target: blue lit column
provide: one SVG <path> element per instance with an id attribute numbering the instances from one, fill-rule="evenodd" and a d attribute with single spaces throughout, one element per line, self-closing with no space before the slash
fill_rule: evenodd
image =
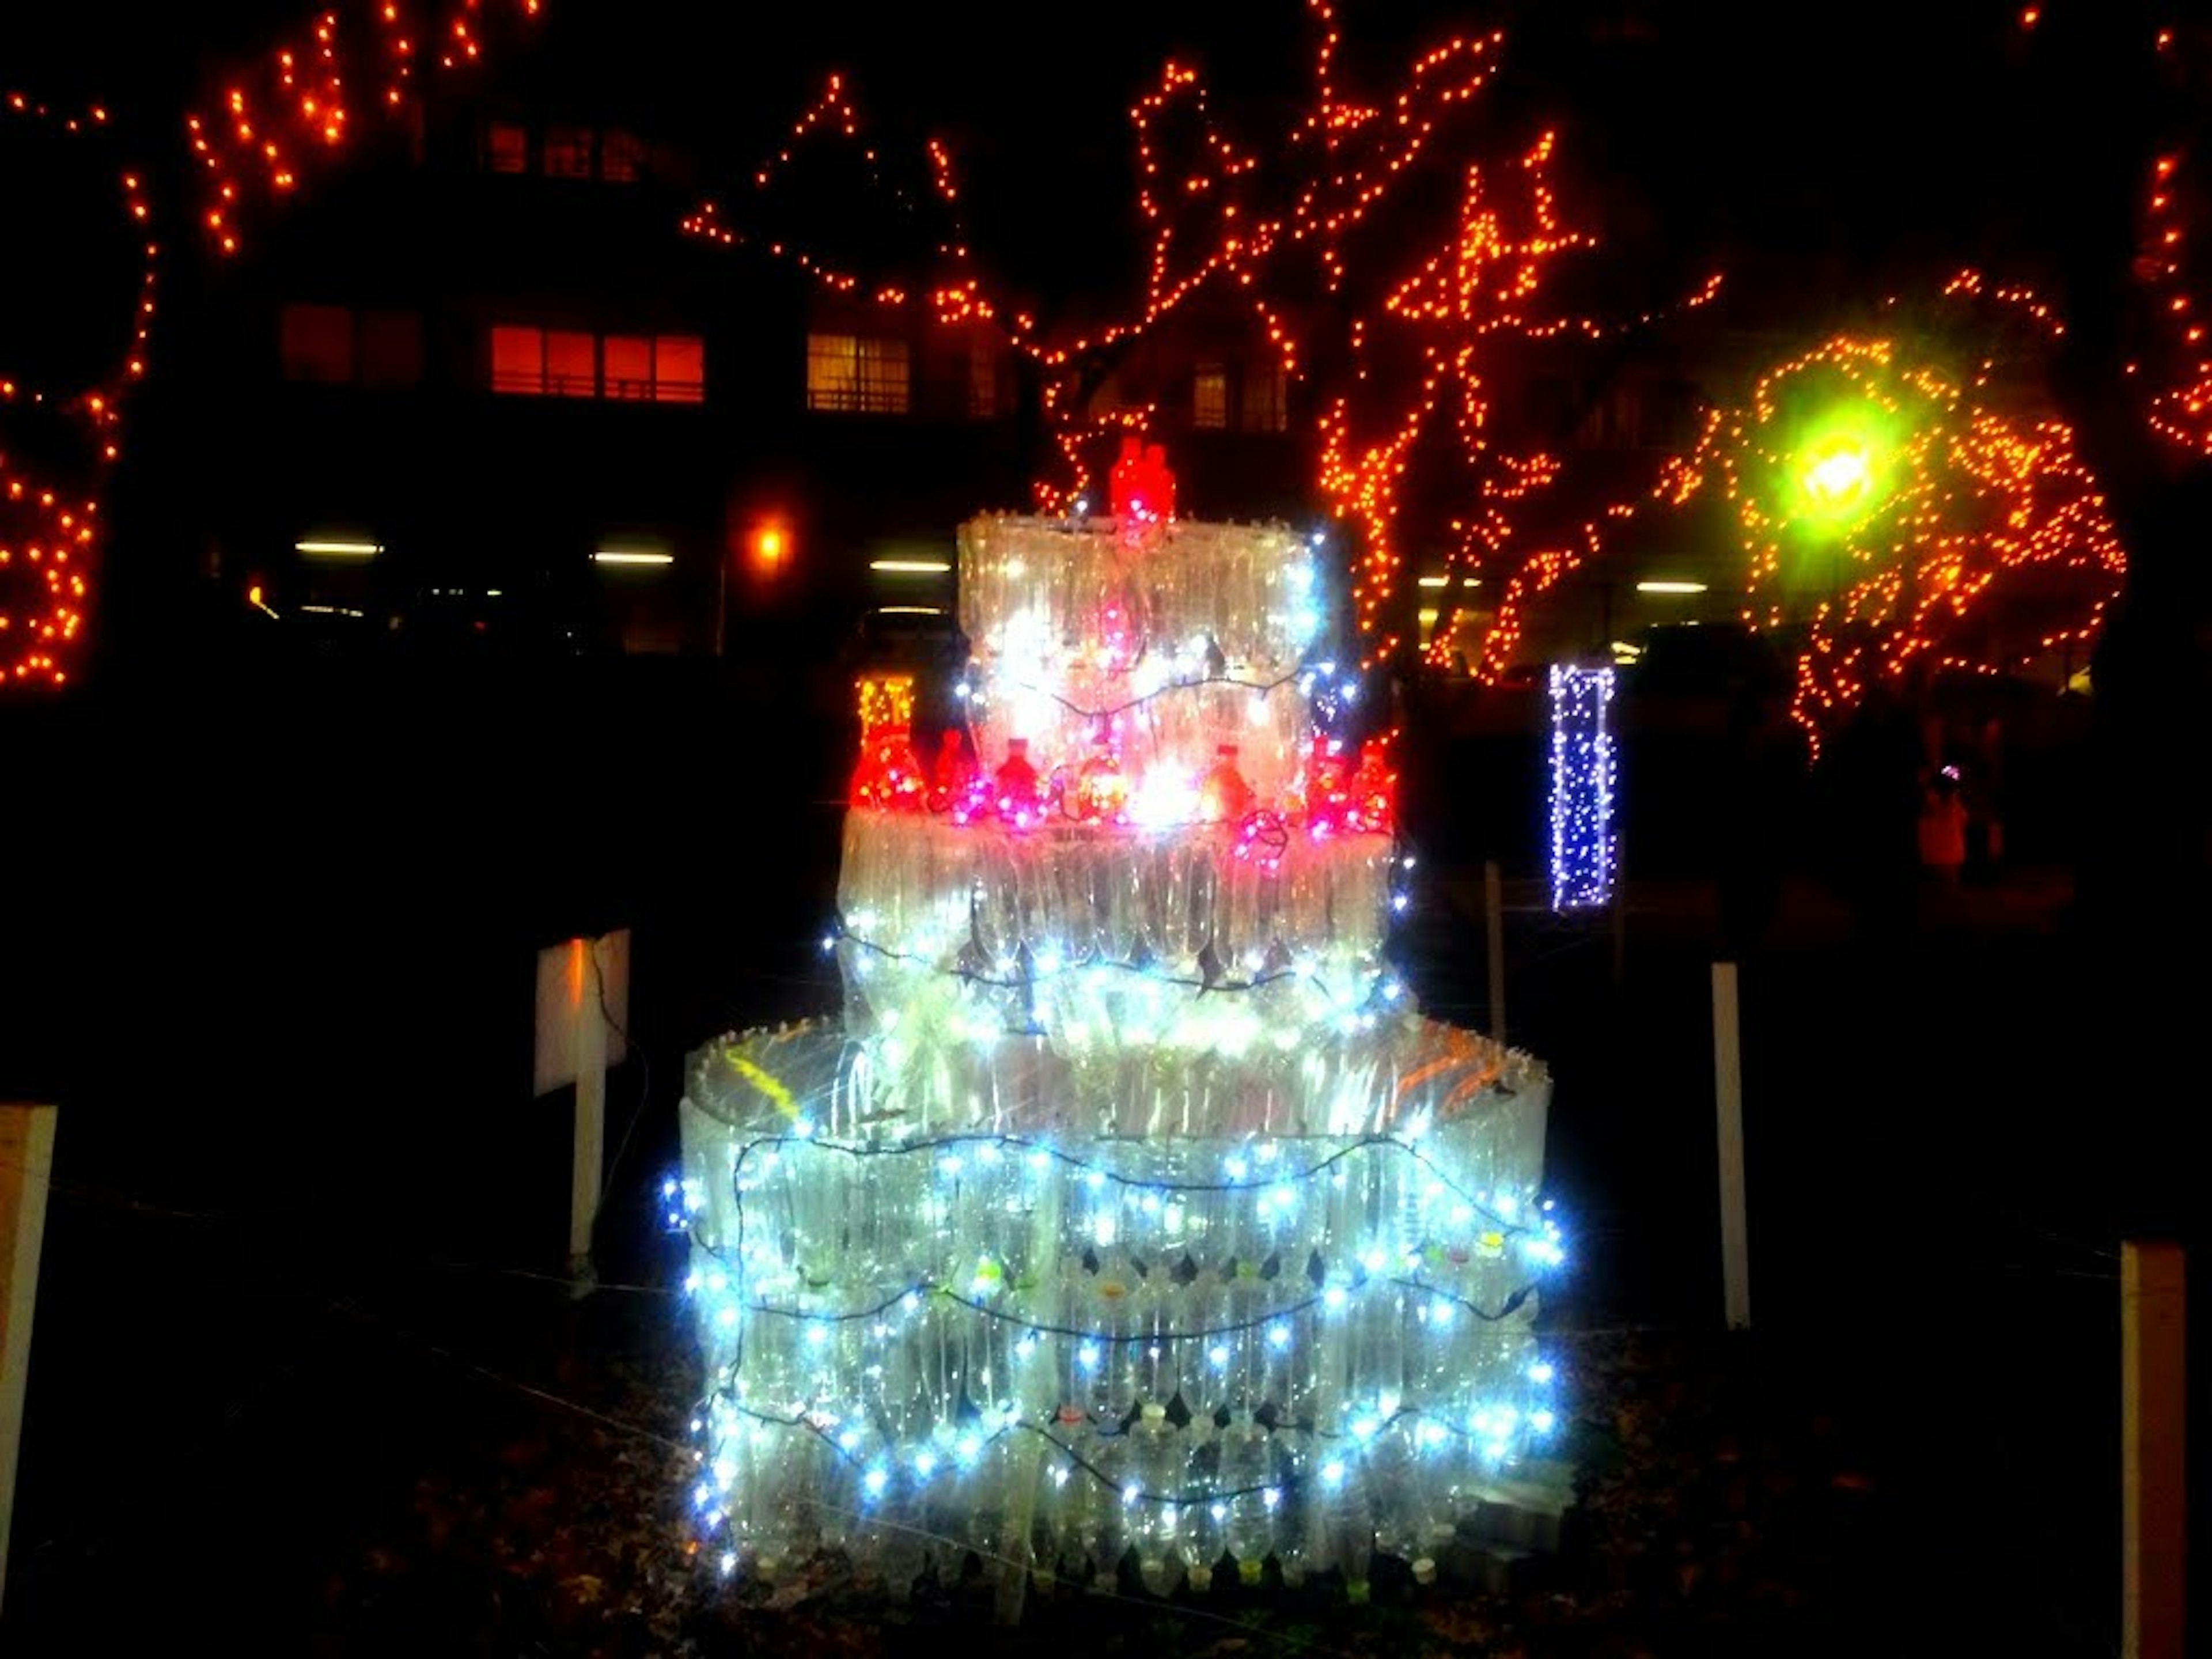
<path id="1" fill-rule="evenodd" d="M 1553 665 L 1549 671 L 1550 720 L 1550 878 L 1553 908 L 1559 910 L 1601 906 L 1611 900 L 1615 876 L 1614 795 L 1616 755 L 1608 721 L 1614 686 L 1614 669 Z"/>

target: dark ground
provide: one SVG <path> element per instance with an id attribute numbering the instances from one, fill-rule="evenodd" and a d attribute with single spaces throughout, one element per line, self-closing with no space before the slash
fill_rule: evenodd
<path id="1" fill-rule="evenodd" d="M 837 687 L 795 678 L 744 685 L 635 666 L 625 678 L 395 685 L 334 678 L 266 695 L 98 698 L 0 727 L 12 779 L 77 778 L 70 791 L 15 788 L 2 1092 L 64 1103 L 4 1627 L 9 1655 L 94 1651 L 615 1653 L 906 1649 L 938 1639 L 999 1647 L 957 1592 L 892 1608 L 827 1579 L 795 1606 L 692 1582 L 678 1526 L 677 1443 L 697 1378 L 647 1192 L 671 1149 L 680 1055 L 715 1031 L 829 1005 L 818 942 L 835 887 Z M 2026 878 L 1923 905 L 1903 936 L 1869 945 L 1816 882 L 1792 883 L 1772 939 L 1743 968 L 1755 1334 L 1719 1335 L 1708 986 L 1712 890 L 1694 878 L 1632 884 L 1622 979 L 1606 926 L 1516 909 L 1509 927 L 1510 1035 L 1553 1065 L 1551 1179 L 1573 1228 L 1569 1286 L 1544 1312 L 1576 1411 L 1568 1443 L 1587 1484 L 1560 1553 L 1486 1591 L 1462 1586 L 1362 1613 L 1274 1604 L 1043 1603 L 1037 1633 L 1089 1650 L 1479 1651 L 1504 1654 L 2097 1652 L 2115 1630 L 2118 1232 L 2172 1207 L 2178 1097 L 2139 1059 L 2142 979 L 2066 907 L 2063 881 Z M 568 1097 L 527 1098 L 531 957 L 539 944 L 627 921 L 636 932 L 632 1021 L 645 1054 L 610 1082 L 617 1165 L 599 1249 L 609 1291 L 577 1304 L 563 1283 Z M 1408 969 L 1432 1010 L 1480 1024 L 1486 1008 L 1475 871 L 1431 871 L 1407 939 Z"/>

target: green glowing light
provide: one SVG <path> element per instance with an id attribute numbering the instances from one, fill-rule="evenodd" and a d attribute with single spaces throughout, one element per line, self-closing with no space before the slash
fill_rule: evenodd
<path id="1" fill-rule="evenodd" d="M 1871 488 L 1873 470 L 1870 457 L 1865 447 L 1854 438 L 1831 439 L 1810 457 L 1802 476 L 1805 490 L 1820 509 L 1832 512 L 1853 508 L 1863 501 Z"/>
<path id="2" fill-rule="evenodd" d="M 1830 532 L 1844 531 L 1878 509 L 1891 487 L 1889 473 L 1895 453 L 1881 416 L 1871 408 L 1834 409 L 1810 424 L 1799 441 L 1784 454 L 1782 471 L 1790 498 L 1789 514 L 1809 530 Z"/>

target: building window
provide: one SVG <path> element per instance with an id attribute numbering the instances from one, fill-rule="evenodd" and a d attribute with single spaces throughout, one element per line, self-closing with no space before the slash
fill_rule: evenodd
<path id="1" fill-rule="evenodd" d="M 495 392 L 539 394 L 544 393 L 544 330 L 532 327 L 495 325 L 491 331 L 491 389 Z"/>
<path id="2" fill-rule="evenodd" d="M 366 311 L 358 316 L 356 340 L 356 356 L 362 386 L 377 388 L 396 388 L 417 385 L 422 377 L 423 352 L 421 316 L 412 312 Z"/>
<path id="3" fill-rule="evenodd" d="M 704 401 L 703 340 L 691 335 L 599 335 L 586 331 L 498 324 L 490 330 L 490 386 L 494 392 L 636 401 L 697 403 Z"/>
<path id="4" fill-rule="evenodd" d="M 1287 430 L 1286 375 L 1279 366 L 1255 371 L 1245 377 L 1243 388 L 1242 427 L 1247 432 L 1279 433 Z"/>
<path id="5" fill-rule="evenodd" d="M 1200 366 L 1194 376 L 1192 412 L 1193 426 L 1203 429 L 1224 429 L 1228 423 L 1228 380 L 1225 369 L 1218 365 Z"/>
<path id="6" fill-rule="evenodd" d="M 987 339 L 978 339 L 971 343 L 969 406 L 969 417 L 978 420 L 990 420 L 1000 414 L 1000 355 L 994 343 Z"/>
<path id="7" fill-rule="evenodd" d="M 659 402 L 703 403 L 704 387 L 704 349 L 701 337 L 686 335 L 659 335 L 653 338 L 653 398 Z"/>
<path id="8" fill-rule="evenodd" d="M 542 165 L 545 176 L 589 179 L 592 176 L 593 133 L 588 126 L 556 125 L 548 127 L 544 139 Z"/>
<path id="9" fill-rule="evenodd" d="M 599 395 L 597 336 L 585 331 L 547 330 L 544 336 L 545 394 L 555 396 L 590 398 Z"/>
<path id="10" fill-rule="evenodd" d="M 528 171 L 528 137 L 526 129 L 520 124 L 494 120 L 486 127 L 484 144 L 484 164 L 489 172 L 503 173 L 523 173 Z"/>
<path id="11" fill-rule="evenodd" d="M 337 384 L 349 383 L 356 378 L 353 314 L 346 307 L 313 304 L 285 305 L 280 317 L 280 343 L 283 373 L 289 380 Z"/>
<path id="12" fill-rule="evenodd" d="M 809 334 L 806 392 L 807 407 L 814 410 L 902 414 L 909 409 L 910 384 L 908 346 L 902 339 L 848 335 Z"/>
<path id="13" fill-rule="evenodd" d="M 611 130 L 602 134 L 599 147 L 599 177 L 604 180 L 612 182 L 629 182 L 638 179 L 643 163 L 646 146 L 635 135 L 619 130 Z"/>

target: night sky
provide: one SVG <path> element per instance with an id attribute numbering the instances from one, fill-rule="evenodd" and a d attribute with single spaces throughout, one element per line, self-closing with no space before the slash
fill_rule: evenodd
<path id="1" fill-rule="evenodd" d="M 1873 0 L 1844 9 L 1736 3 L 1468 6 L 1346 0 L 1345 79 L 1386 88 L 1413 51 L 1456 33 L 1504 26 L 1509 52 L 1492 107 L 1503 132 L 1558 125 L 1564 179 L 1616 204 L 1628 200 L 1658 247 L 1713 251 L 1737 266 L 1824 269 L 1879 284 L 1893 268 L 1976 262 L 2045 270 L 2082 237 L 2108 240 L 2118 157 L 2135 155 L 2150 9 L 2057 2 L 2032 35 L 2010 6 Z M 605 82 L 599 88 L 696 147 L 712 175 L 738 179 L 836 67 L 848 71 L 887 155 L 915 155 L 921 135 L 947 135 L 963 161 L 975 240 L 1006 274 L 1042 295 L 1079 292 L 1124 268 L 1130 245 L 1126 107 L 1168 56 L 1201 64 L 1218 112 L 1256 137 L 1302 93 L 1313 32 L 1302 6 L 1188 6 L 1146 0 L 1076 12 L 1000 0 L 954 8 L 820 3 L 769 13 L 658 1 L 549 0 L 538 28 Z M 305 27 L 313 8 L 251 0 L 157 9 L 89 0 L 70 7 L 9 7 L 0 16 L 0 86 L 107 99 L 143 149 L 178 149 L 179 106 L 191 88 Z M 477 73 L 488 84 L 541 72 L 505 46 Z"/>

